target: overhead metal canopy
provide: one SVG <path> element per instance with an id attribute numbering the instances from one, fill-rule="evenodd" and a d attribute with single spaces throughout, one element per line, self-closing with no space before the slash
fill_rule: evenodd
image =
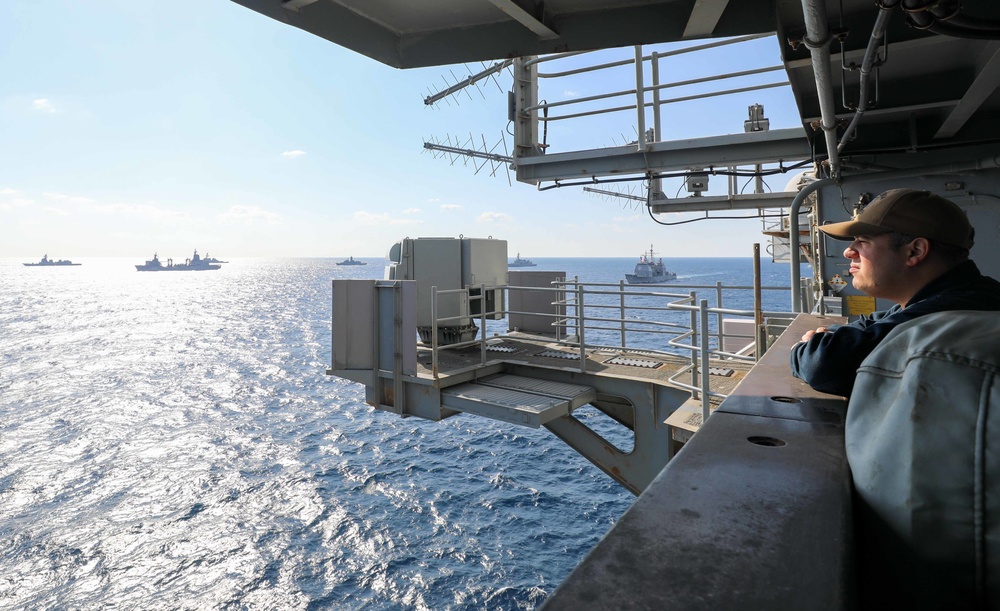
<path id="1" fill-rule="evenodd" d="M 258 12 L 331 41 L 393 67 L 408 68 L 633 45 L 707 37 L 716 37 L 773 31 L 773 1 L 664 0 L 658 1 L 622 0 L 232 0 Z"/>
<path id="2" fill-rule="evenodd" d="M 827 153 L 823 135 L 811 128 L 820 124 L 821 110 L 814 64 L 807 47 L 804 5 L 824 17 L 831 36 L 829 48 L 832 77 L 824 88 L 837 107 L 829 121 L 841 136 L 859 98 L 859 71 L 850 69 L 851 64 L 860 65 L 880 7 L 872 0 L 422 0 L 233 0 L 241 5 L 394 67 L 407 68 L 615 47 L 776 32 L 781 57 L 811 146 L 820 158 Z M 881 65 L 869 75 L 871 100 L 855 134 L 841 145 L 841 156 L 881 155 L 936 150 L 1000 141 L 1000 3 L 993 0 L 951 0 L 958 17 L 927 24 L 929 0 L 884 0 L 882 4 L 892 6 L 886 29 L 888 52 L 880 51 Z"/>

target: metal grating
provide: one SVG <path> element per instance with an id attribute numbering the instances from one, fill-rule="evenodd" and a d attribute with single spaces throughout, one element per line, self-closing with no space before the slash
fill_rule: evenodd
<path id="1" fill-rule="evenodd" d="M 448 395 L 458 398 L 467 399 L 509 408 L 515 408 L 522 411 L 540 413 L 555 406 L 565 403 L 565 399 L 556 397 L 549 397 L 535 394 L 519 392 L 514 390 L 474 384 L 467 384 L 442 391 L 442 395 Z"/>
<path id="2" fill-rule="evenodd" d="M 515 347 L 504 345 L 493 345 L 487 344 L 486 351 L 506 353 L 513 353 L 518 351 L 519 349 Z"/>
<path id="3" fill-rule="evenodd" d="M 612 364 L 653 369 L 660 367 L 663 364 L 660 362 L 644 359 L 633 358 L 621 356 L 617 356 L 604 362 L 607 364 Z"/>
<path id="4" fill-rule="evenodd" d="M 477 380 L 478 384 L 556 397 L 570 399 L 593 391 L 592 387 L 549 380 L 504 374 L 496 374 Z"/>
<path id="5" fill-rule="evenodd" d="M 546 350 L 535 355 L 541 357 L 556 358 L 570 360 L 579 360 L 579 353 L 571 353 L 554 350 Z"/>

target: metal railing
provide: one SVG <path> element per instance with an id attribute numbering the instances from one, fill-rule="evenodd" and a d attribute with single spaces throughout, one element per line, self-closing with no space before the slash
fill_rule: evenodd
<path id="1" fill-rule="evenodd" d="M 770 206 L 783 205 L 782 186 L 766 184 L 766 177 L 811 165 L 806 149 L 776 151 L 763 144 L 771 139 L 751 134 L 770 131 L 770 120 L 765 117 L 764 105 L 789 103 L 791 95 L 783 64 L 774 62 L 762 46 L 773 32 L 727 39 L 679 48 L 672 44 L 546 55 L 515 61 L 514 91 L 509 119 L 514 120 L 514 159 L 520 181 L 532 183 L 541 190 L 579 186 L 602 197 L 618 198 L 648 206 L 652 213 L 759 209 L 769 199 Z M 690 128 L 708 116 L 716 123 L 715 140 L 700 138 L 698 146 L 715 146 L 724 141 L 743 147 L 754 147 L 752 157 L 693 154 L 687 162 L 675 153 L 677 142 L 695 137 Z M 600 150 L 608 147 L 617 163 L 607 163 Z M 570 152 L 580 157 L 550 159 Z"/>
<path id="2" fill-rule="evenodd" d="M 541 111 L 540 121 L 549 122 L 624 111 L 636 111 L 639 135 L 645 133 L 645 108 L 652 108 L 656 135 L 660 135 L 660 107 L 667 104 L 735 94 L 778 87 L 788 86 L 788 80 L 783 80 L 662 99 L 659 95 L 665 90 L 706 83 L 712 83 L 784 70 L 781 64 L 758 67 L 671 82 L 660 82 L 660 62 L 665 59 L 720 47 L 742 43 L 770 36 L 769 33 L 735 38 L 668 51 L 654 51 L 645 55 L 642 46 L 634 46 L 634 58 L 606 62 L 567 70 L 538 73 L 538 78 L 554 80 L 592 72 L 596 72 L 631 66 L 635 69 L 635 88 L 614 91 L 553 102 L 544 102 L 522 109 L 526 113 Z M 574 106 L 593 102 L 628 97 L 633 99 L 627 104 L 554 116 L 547 114 L 550 109 Z M 580 55 L 586 52 L 572 52 L 539 57 L 526 62 L 527 66 L 549 64 Z M 653 82 L 647 86 L 644 82 L 643 66 L 649 61 Z M 652 101 L 645 100 L 647 93 L 652 95 Z"/>
<path id="3" fill-rule="evenodd" d="M 767 348 L 766 336 L 776 336 L 794 315 L 788 311 L 764 311 L 761 306 L 760 291 L 789 291 L 789 287 L 727 286 L 719 282 L 713 285 L 675 284 L 628 285 L 624 283 L 586 283 L 575 277 L 556 282 L 550 287 L 508 286 L 480 286 L 446 290 L 431 289 L 432 326 L 431 330 L 432 372 L 435 379 L 440 376 L 439 351 L 479 345 L 481 365 L 487 365 L 488 318 L 501 317 L 500 325 L 512 315 L 528 315 L 550 320 L 551 336 L 518 335 L 518 340 L 565 346 L 578 351 L 581 372 L 586 372 L 586 351 L 598 349 L 620 350 L 685 358 L 690 361 L 669 378 L 670 383 L 691 392 L 692 399 L 701 399 L 704 417 L 708 417 L 710 397 L 725 398 L 725 394 L 709 389 L 709 363 L 712 358 L 754 362 Z M 479 328 L 474 339 L 441 345 L 438 340 L 439 329 L 453 323 L 466 323 L 476 317 L 467 314 L 438 318 L 439 299 L 459 296 L 472 304 L 479 300 Z M 551 293 L 550 312 L 486 309 L 486 291 L 499 290 Z M 725 332 L 724 317 L 748 318 L 760 322 L 753 335 Z M 733 292 L 758 292 L 751 309 L 725 307 L 724 293 Z M 745 340 L 744 348 L 734 351 L 724 350 L 727 338 Z M 714 293 L 714 306 L 699 296 L 699 291 Z"/>

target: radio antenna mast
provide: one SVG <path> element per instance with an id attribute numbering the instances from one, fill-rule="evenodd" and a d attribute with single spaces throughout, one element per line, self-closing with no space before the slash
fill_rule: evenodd
<path id="1" fill-rule="evenodd" d="M 504 90 L 495 77 L 513 64 L 513 60 L 509 59 L 497 62 L 490 67 L 483 63 L 484 69 L 474 74 L 470 74 L 467 78 L 460 80 L 452 73 L 453 83 L 449 84 L 445 78 L 446 87 L 424 98 L 424 104 L 431 107 L 438 102 L 461 91 L 466 90 L 472 86 L 476 86 L 485 99 L 480 87 L 480 81 L 492 81 L 503 92 Z"/>
<path id="2" fill-rule="evenodd" d="M 453 165 L 460 158 L 465 166 L 470 162 L 474 163 L 476 175 L 488 164 L 491 166 L 490 175 L 494 177 L 501 166 L 506 170 L 508 183 L 510 185 L 510 167 L 513 162 L 513 157 L 508 153 L 505 139 L 503 133 L 498 142 L 491 147 L 487 144 L 484 135 L 480 137 L 481 141 L 477 143 L 471 134 L 469 138 L 463 142 L 449 135 L 442 141 L 435 138 L 424 142 L 424 149 L 431 152 L 435 157 L 448 157 Z M 501 147 L 504 149 L 502 154 L 496 151 Z M 482 160 L 482 164 L 475 161 Z"/>

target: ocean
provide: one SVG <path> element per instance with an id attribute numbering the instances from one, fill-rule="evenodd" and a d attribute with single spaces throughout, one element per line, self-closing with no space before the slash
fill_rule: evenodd
<path id="1" fill-rule="evenodd" d="M 382 278 L 384 259 L 370 258 L 367 266 L 335 266 L 336 259 L 235 259 L 216 272 L 137 273 L 130 259 L 81 259 L 79 268 L 28 268 L 9 258 L 0 265 L 0 609 L 532 609 L 544 600 L 635 500 L 631 494 L 547 432 L 464 415 L 436 423 L 379 412 L 364 403 L 363 386 L 324 374 L 330 362 L 331 278 Z M 667 259 L 680 284 L 753 284 L 751 259 Z M 592 282 L 617 282 L 636 262 L 631 258 L 536 259 L 536 270 L 555 269 Z M 765 285 L 790 285 L 788 264 L 763 263 Z M 766 309 L 788 310 L 788 292 L 766 292 Z M 726 305 L 749 309 L 749 296 Z"/>

